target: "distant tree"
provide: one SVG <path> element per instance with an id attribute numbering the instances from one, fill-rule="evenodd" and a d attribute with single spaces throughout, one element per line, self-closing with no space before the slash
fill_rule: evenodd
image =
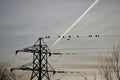
<path id="1" fill-rule="evenodd" d="M 95 72 L 92 72 L 92 74 L 88 73 L 83 71 L 83 72 L 80 73 L 80 78 L 81 76 L 82 80 L 97 80 L 97 76 Z M 89 76 L 88 77 L 88 75 L 89 75 Z M 90 77 L 90 75 L 91 75 L 91 76 Z"/>
<path id="2" fill-rule="evenodd" d="M 4 63 L 0 63 L 0 80 L 16 80 L 15 75 L 8 69 L 10 68 L 9 65 L 8 65 Z"/>
<path id="3" fill-rule="evenodd" d="M 101 76 L 103 79 L 104 80 L 120 80 L 120 46 L 116 47 L 113 47 L 113 50 L 109 51 L 107 55 L 106 56 L 106 57 L 101 56 L 99 59 L 100 61 L 100 67 L 101 67 L 99 71 Z"/>
<path id="4" fill-rule="evenodd" d="M 100 80 L 120 80 L 120 46 L 116 47 L 113 47 L 113 49 L 108 51 L 106 57 L 104 53 L 104 57 L 103 55 L 99 56 L 99 57 L 100 65 L 99 63 L 100 67 L 98 70 L 99 74 L 97 74 L 101 76 L 101 79 L 97 79 Z M 83 79 L 84 80 L 90 80 L 88 77 L 89 74 L 85 73 L 84 71 L 81 75 L 81 76 Z M 92 74 L 94 75 L 90 77 L 93 77 L 94 80 L 97 80 L 96 74 L 95 76 L 93 72 Z"/>

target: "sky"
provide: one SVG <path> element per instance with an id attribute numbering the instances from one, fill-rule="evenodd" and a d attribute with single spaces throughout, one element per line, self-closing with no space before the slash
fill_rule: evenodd
<path id="1" fill-rule="evenodd" d="M 63 56 L 60 62 L 57 63 L 59 63 L 78 64 L 89 63 L 89 64 L 93 63 L 94 64 L 97 58 L 97 53 L 95 52 L 100 52 L 104 51 L 101 48 L 112 48 L 113 45 L 118 45 L 120 42 L 120 12 L 120 0 L 100 0 L 83 18 L 83 19 L 76 24 L 75 27 L 70 30 L 65 36 L 67 37 L 70 35 L 72 36 L 70 41 L 65 40 L 68 38 L 62 39 L 54 46 L 53 45 L 54 42 L 58 39 L 57 36 L 62 34 L 78 19 L 84 12 L 95 0 L 0 0 L 0 62 L 3 61 L 11 61 L 14 55 L 16 50 L 27 47 L 28 46 L 33 45 L 36 40 L 40 37 L 50 36 L 52 38 L 48 39 L 44 39 L 50 48 L 50 49 L 80 49 L 82 48 L 83 50 L 77 51 L 80 53 L 79 57 L 77 56 L 73 57 L 69 57 Z M 99 39 L 94 37 L 90 38 L 89 38 L 88 35 L 100 35 Z M 101 50 L 91 49 L 86 49 L 84 50 L 84 48 L 100 48 L 100 49 Z M 29 56 L 31 54 L 21 54 L 20 53 L 21 57 L 25 56 Z M 73 52 L 74 54 L 74 50 L 67 50 L 66 52 Z M 80 39 L 76 38 L 76 34 L 80 36 Z M 15 61 L 19 61 L 21 60 L 17 57 Z M 66 51 L 62 50 L 61 52 L 65 52 Z M 23 64 L 23 61 L 19 62 Z"/>

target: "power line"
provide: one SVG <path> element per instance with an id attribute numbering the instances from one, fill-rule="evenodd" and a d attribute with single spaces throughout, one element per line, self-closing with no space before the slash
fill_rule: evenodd
<path id="1" fill-rule="evenodd" d="M 52 59 L 50 56 L 50 60 L 53 62 L 57 62 L 62 56 L 63 55 L 56 54 L 59 56 L 55 59 Z"/>
<path id="2" fill-rule="evenodd" d="M 27 60 L 31 58 L 32 56 L 32 54 L 31 54 L 27 57 L 23 57 L 16 54 L 17 57 L 22 60 Z"/>
<path id="3" fill-rule="evenodd" d="M 9 65 L 10 65 L 14 62 L 16 55 L 13 55 L 12 59 L 9 61 Z"/>
<path id="4" fill-rule="evenodd" d="M 53 50 L 60 50 L 58 51 L 65 50 L 109 50 L 113 48 L 63 48 L 65 49 L 62 48 L 60 49 L 50 49 Z"/>
<path id="5" fill-rule="evenodd" d="M 60 64 L 62 65 L 54 65 L 55 68 L 67 68 L 74 69 L 87 68 L 105 68 L 107 66 L 95 65 L 91 64 L 79 65 L 70 64 L 68 65 L 64 65 Z M 65 72 L 69 72 L 71 71 L 67 71 Z M 72 71 L 75 72 L 76 74 L 76 71 Z"/>

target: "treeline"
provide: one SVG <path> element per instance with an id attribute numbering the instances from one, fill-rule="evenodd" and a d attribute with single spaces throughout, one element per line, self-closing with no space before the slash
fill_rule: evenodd
<path id="1" fill-rule="evenodd" d="M 98 57 L 100 68 L 96 70 L 100 73 L 96 74 L 100 76 L 100 78 L 97 78 L 95 74 L 93 72 L 93 76 L 90 77 L 93 77 L 94 80 L 120 80 L 120 46 L 116 47 L 113 47 L 113 49 L 108 51 L 106 56 L 104 55 L 105 56 L 102 55 Z M 82 74 L 81 78 L 82 76 L 84 80 L 91 80 L 88 78 L 88 74 L 83 72 L 83 76 Z"/>
<path id="2" fill-rule="evenodd" d="M 100 68 L 96 70 L 100 73 L 96 74 L 98 75 L 102 78 L 100 79 L 97 78 L 95 73 L 93 73 L 93 80 L 120 80 L 120 46 L 116 47 L 112 47 L 114 48 L 110 51 L 109 50 L 106 56 L 102 56 L 102 55 L 98 57 Z M 10 71 L 10 65 L 4 63 L 0 63 L 0 80 L 16 80 L 15 74 Z M 83 78 L 83 80 L 91 80 L 88 78 L 88 74 L 83 72 L 82 75 L 79 76 Z"/>
<path id="3" fill-rule="evenodd" d="M 10 65 L 7 64 L 3 62 L 1 62 L 0 65 L 0 80 L 16 80 L 15 75 L 15 74 L 10 71 Z"/>

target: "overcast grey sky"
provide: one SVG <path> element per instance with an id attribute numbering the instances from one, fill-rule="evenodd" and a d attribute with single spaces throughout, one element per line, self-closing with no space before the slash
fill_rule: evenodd
<path id="1" fill-rule="evenodd" d="M 47 40 L 45 39 L 46 42 L 50 48 L 54 48 L 58 49 L 63 48 L 61 49 L 69 48 L 73 49 L 78 48 L 110 48 L 114 45 L 118 45 L 120 42 L 120 0 L 101 0 L 85 15 L 81 21 L 79 21 L 77 25 L 71 30 L 66 34 L 66 36 L 71 35 L 72 37 L 70 41 L 65 40 L 67 39 L 62 39 L 54 46 L 52 46 L 55 41 L 57 40 L 57 36 L 60 35 L 66 31 L 84 12 L 95 0 L 0 0 L 0 62 L 3 61 L 11 61 L 13 57 L 15 54 L 15 50 L 23 48 L 31 45 L 40 37 L 45 37 L 46 35 L 50 35 L 52 39 Z M 79 52 L 80 54 L 81 55 L 71 56 L 62 56 L 58 62 L 53 62 L 53 65 L 58 64 L 77 65 L 87 64 L 87 65 L 91 64 L 96 64 L 98 54 L 95 52 L 100 52 L 104 51 L 102 49 L 98 50 L 94 49 L 85 49 L 83 50 L 78 51 L 72 50 L 68 50 L 65 52 L 70 52 L 74 53 L 75 52 Z M 13 64 L 17 63 L 19 65 L 23 64 L 23 62 L 31 62 L 31 59 L 26 60 L 28 61 L 21 60 L 17 57 L 14 62 Z M 101 36 L 98 38 L 94 38 L 96 37 L 90 38 L 87 36 L 90 34 L 94 35 L 98 34 Z M 113 36 L 114 37 L 105 37 L 105 35 L 118 35 L 117 37 Z M 26 54 L 22 55 L 20 54 L 21 57 L 26 57 L 30 56 Z M 77 40 L 76 35 L 83 36 L 85 36 L 78 39 Z M 74 80 L 78 80 L 79 78 L 73 76 L 71 77 L 74 77 Z M 52 56 L 53 60 L 57 58 Z M 62 51 L 60 52 L 64 52 L 66 51 Z M 69 77 L 65 78 L 66 79 Z"/>
<path id="2" fill-rule="evenodd" d="M 52 46 L 55 41 L 57 40 L 57 36 L 60 35 L 66 31 L 84 12 L 95 0 L 0 0 L 0 61 L 8 60 L 12 60 L 11 59 L 14 54 L 15 50 L 23 48 L 33 44 L 39 37 L 43 37 L 47 35 L 51 35 L 51 39 L 47 40 L 45 40 L 49 47 L 52 48 L 58 48 L 56 49 L 63 48 L 92 48 L 111 48 L 112 46 L 120 43 L 120 37 L 103 37 L 101 36 L 108 35 L 120 35 L 120 0 L 100 0 L 87 14 L 75 27 L 66 34 L 66 36 L 70 35 L 73 37 L 72 38 L 69 42 L 65 39 L 60 40 L 60 42 L 54 46 Z M 85 62 L 87 62 L 91 60 L 91 62 L 96 60 L 96 55 L 90 55 L 83 54 L 83 55 L 81 59 L 83 60 L 79 61 L 79 57 L 75 58 L 74 58 L 76 63 Z M 96 38 L 92 38 L 86 37 L 90 34 L 94 35 L 98 34 L 102 37 Z M 78 39 L 77 40 L 76 35 L 85 36 Z M 72 61 L 72 59 L 68 58 L 65 57 L 65 60 L 73 62 Z M 82 52 L 91 52 L 88 50 L 86 50 Z M 85 55 L 86 55 L 87 60 L 86 58 L 85 60 Z M 90 51 L 92 52 L 93 51 L 94 53 L 94 50 Z"/>

